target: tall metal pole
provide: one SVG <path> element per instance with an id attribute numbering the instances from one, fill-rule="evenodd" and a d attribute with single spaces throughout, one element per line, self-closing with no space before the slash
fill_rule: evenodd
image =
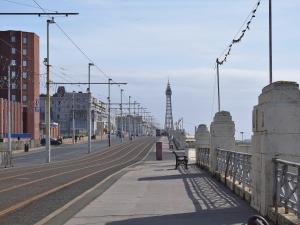
<path id="1" fill-rule="evenodd" d="M 136 137 L 136 110 L 135 105 L 136 107 L 136 102 L 135 100 L 133 104 L 134 106 L 133 119 L 132 123 L 133 121 L 133 127 L 134 137 Z"/>
<path id="2" fill-rule="evenodd" d="M 272 81 L 272 0 L 269 0 L 269 82 L 271 85 Z"/>
<path id="3" fill-rule="evenodd" d="M 11 139 L 11 66 L 9 63 L 8 70 L 8 111 L 7 109 L 8 117 L 8 149 L 10 157 L 12 156 Z"/>
<path id="4" fill-rule="evenodd" d="M 121 113 L 121 132 L 120 136 L 121 138 L 121 142 L 123 142 L 123 136 L 122 138 L 123 134 L 123 111 L 122 106 L 123 102 L 122 104 L 123 94 L 123 89 L 121 89 L 121 97 L 120 95 L 121 99 L 120 109 Z"/>
<path id="5" fill-rule="evenodd" d="M 46 106 L 45 113 L 46 131 L 46 147 L 47 157 L 46 162 L 49 163 L 51 162 L 51 149 L 50 134 L 51 136 L 50 129 L 50 87 L 50 68 L 49 49 L 49 26 L 51 23 L 55 23 L 54 18 L 47 20 L 47 56 L 46 65 L 47 69 L 46 86 L 47 91 L 46 94 Z"/>
<path id="6" fill-rule="evenodd" d="M 88 66 L 88 102 L 89 100 L 88 105 L 88 113 L 87 117 L 88 121 L 88 153 L 91 153 L 91 119 L 92 121 L 91 114 L 91 98 L 90 81 L 90 67 L 94 65 L 93 63 L 89 63 Z"/>
<path id="7" fill-rule="evenodd" d="M 72 100 L 72 143 L 75 144 L 75 108 L 74 99 L 75 91 L 73 91 Z"/>
<path id="8" fill-rule="evenodd" d="M 219 67 L 218 58 L 216 62 L 217 66 L 216 64 L 217 68 L 217 80 L 218 94 L 218 112 L 220 112 L 220 89 L 219 74 Z"/>
<path id="9" fill-rule="evenodd" d="M 130 141 L 131 139 L 131 117 L 130 119 L 131 113 L 131 109 L 130 111 L 131 103 L 131 96 L 129 96 L 129 109 L 128 124 L 129 138 Z"/>
<path id="10" fill-rule="evenodd" d="M 111 80 L 109 77 L 108 82 L 108 136 L 109 148 L 111 145 L 111 107 L 110 102 L 111 104 L 110 93 L 110 87 L 112 78 Z"/>

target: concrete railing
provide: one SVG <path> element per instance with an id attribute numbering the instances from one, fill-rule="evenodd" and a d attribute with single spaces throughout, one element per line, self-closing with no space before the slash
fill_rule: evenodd
<path id="1" fill-rule="evenodd" d="M 274 174 L 275 174 L 274 179 L 273 202 L 276 214 L 278 214 L 278 207 L 284 207 L 284 213 L 287 214 L 291 211 L 296 214 L 299 219 L 300 217 L 300 164 L 284 160 L 278 159 L 273 159 L 275 169 Z"/>

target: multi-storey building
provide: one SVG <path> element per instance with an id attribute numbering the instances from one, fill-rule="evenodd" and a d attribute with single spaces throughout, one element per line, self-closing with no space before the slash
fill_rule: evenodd
<path id="1" fill-rule="evenodd" d="M 88 113 L 89 95 L 88 93 L 78 92 L 66 92 L 65 88 L 62 85 L 57 91 L 51 98 L 51 121 L 59 123 L 60 127 L 60 131 L 61 135 L 67 136 L 71 136 L 73 131 L 73 109 L 74 111 L 74 120 L 75 130 L 77 134 L 87 134 L 88 122 L 87 117 Z M 93 134 L 97 135 L 102 134 L 107 125 L 107 116 L 105 104 L 101 101 L 91 96 L 91 103 L 92 125 L 91 129 Z M 45 117 L 45 95 L 40 95 L 40 106 L 41 120 L 44 121 Z"/>
<path id="2" fill-rule="evenodd" d="M 39 38 L 36 34 L 28 32 L 8 30 L 10 31 L 0 31 L 0 77 L 1 83 L 0 94 L 0 98 L 8 99 L 7 83 L 8 67 L 10 64 L 11 74 L 11 101 L 21 102 L 22 108 L 22 120 L 21 129 L 23 133 L 27 133 L 31 134 L 33 139 L 35 140 L 39 139 L 39 127 L 40 119 L 38 103 L 39 105 L 39 73 L 40 75 L 39 66 Z"/>

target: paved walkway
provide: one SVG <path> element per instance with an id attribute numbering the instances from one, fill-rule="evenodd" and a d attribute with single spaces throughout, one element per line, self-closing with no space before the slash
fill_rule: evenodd
<path id="1" fill-rule="evenodd" d="M 178 224 L 185 225 L 233 225 L 244 224 L 251 215 L 256 214 L 247 204 L 233 194 L 232 192 L 209 176 L 206 172 L 200 170 L 194 166 L 190 166 L 188 170 L 174 170 L 174 159 L 172 154 L 164 147 L 164 161 L 155 161 L 155 155 L 152 151 L 145 162 L 132 168 L 110 188 L 67 222 L 66 225 L 148 225 L 174 225 Z"/>

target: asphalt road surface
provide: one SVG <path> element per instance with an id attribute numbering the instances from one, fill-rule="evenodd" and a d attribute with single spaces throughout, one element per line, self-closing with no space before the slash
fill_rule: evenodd
<path id="1" fill-rule="evenodd" d="M 64 144 L 57 146 L 51 144 L 51 161 L 55 161 L 66 160 L 86 155 L 88 150 L 88 143 L 82 143 L 80 144 Z M 42 164 L 46 162 L 47 153 L 44 146 L 42 149 L 21 153 L 15 154 L 13 158 L 13 164 L 15 167 L 24 166 L 28 166 L 34 164 Z M 97 141 L 92 141 L 91 148 L 93 152 L 102 150 L 108 146 L 108 140 L 95 140 Z M 119 144 L 121 139 L 112 137 L 111 145 Z"/>
<path id="2" fill-rule="evenodd" d="M 51 213 L 69 202 L 84 192 L 88 190 L 109 176 L 132 164 L 137 162 L 144 158 L 152 147 L 155 142 L 155 137 L 142 137 L 133 141 L 115 145 L 109 148 L 106 148 L 101 151 L 96 151 L 91 154 L 67 160 L 58 161 L 48 164 L 33 165 L 25 167 L 18 167 L 0 170 L 0 225 L 32 225 L 44 218 Z"/>

